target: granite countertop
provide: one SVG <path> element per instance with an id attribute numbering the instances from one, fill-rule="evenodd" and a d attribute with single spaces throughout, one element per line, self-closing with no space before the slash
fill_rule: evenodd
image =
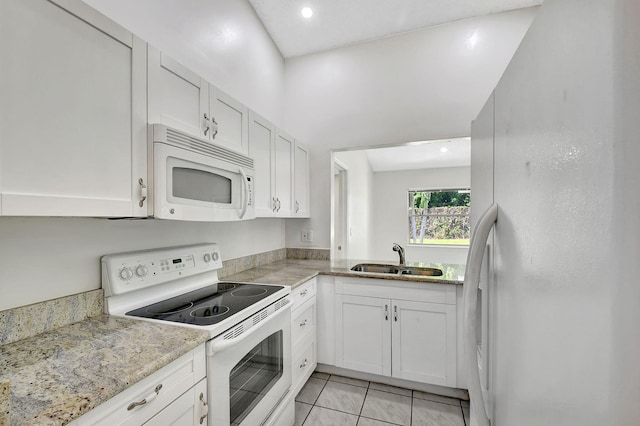
<path id="1" fill-rule="evenodd" d="M 277 284 L 288 285 L 294 288 L 317 275 L 325 275 L 372 278 L 390 280 L 445 284 L 462 285 L 464 280 L 465 264 L 452 264 L 407 262 L 405 266 L 431 267 L 443 270 L 443 276 L 419 276 L 355 272 L 349 269 L 359 263 L 378 263 L 389 264 L 389 261 L 351 260 L 333 260 L 286 259 L 220 278 L 224 280 L 244 282 L 259 282 L 267 284 Z"/>
<path id="2" fill-rule="evenodd" d="M 16 342 L 0 346 L 0 392 L 8 381 L 10 393 L 10 425 L 64 425 L 92 409 L 206 341 L 209 337 L 207 332 L 188 328 L 131 319 L 101 315 L 83 321 Z"/>

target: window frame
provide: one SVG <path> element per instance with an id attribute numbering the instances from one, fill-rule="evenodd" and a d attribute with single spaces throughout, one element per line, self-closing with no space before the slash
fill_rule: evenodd
<path id="1" fill-rule="evenodd" d="M 469 243 L 465 244 L 448 244 L 426 243 L 411 242 L 413 239 L 411 233 L 411 216 L 419 217 L 422 215 L 411 214 L 411 209 L 408 208 L 407 214 L 407 222 L 408 227 L 407 238 L 407 245 L 414 247 L 433 247 L 460 248 L 468 249 L 471 237 L 469 234 Z M 420 192 L 454 192 L 465 191 L 471 195 L 470 186 L 463 186 L 459 187 L 447 187 L 424 189 L 426 188 L 407 188 L 407 207 L 410 207 L 411 193 Z M 470 217 L 470 209 L 467 215 L 456 214 L 446 215 L 432 215 L 430 216 L 449 217 Z"/>

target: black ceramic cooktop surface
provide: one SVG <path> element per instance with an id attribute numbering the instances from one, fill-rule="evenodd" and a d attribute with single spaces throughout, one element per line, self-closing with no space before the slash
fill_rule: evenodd
<path id="1" fill-rule="evenodd" d="M 127 312 L 126 315 L 204 326 L 218 323 L 285 287 L 281 286 L 224 282 L 219 283 L 140 308 Z"/>

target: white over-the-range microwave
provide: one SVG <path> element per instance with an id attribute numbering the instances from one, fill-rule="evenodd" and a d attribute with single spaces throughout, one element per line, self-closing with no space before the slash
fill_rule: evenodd
<path id="1" fill-rule="evenodd" d="M 148 215 L 157 218 L 190 221 L 235 221 L 255 218 L 255 211 L 253 193 L 255 175 L 253 159 L 234 151 L 189 135 L 161 124 L 150 124 L 148 130 Z"/>

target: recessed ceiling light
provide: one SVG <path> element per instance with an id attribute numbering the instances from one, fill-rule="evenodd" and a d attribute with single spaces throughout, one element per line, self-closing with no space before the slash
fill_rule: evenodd
<path id="1" fill-rule="evenodd" d="M 468 38 L 466 42 L 467 48 L 471 50 L 472 49 L 476 46 L 477 42 L 478 42 L 479 36 L 477 31 L 474 31 Z"/>
<path id="2" fill-rule="evenodd" d="M 449 150 L 448 149 L 447 147 L 442 147 L 440 150 L 440 152 L 445 153 Z"/>
<path id="3" fill-rule="evenodd" d="M 309 7 L 304 7 L 303 9 L 302 7 L 301 13 L 303 17 L 308 19 L 309 18 L 313 15 L 313 10 Z"/>

